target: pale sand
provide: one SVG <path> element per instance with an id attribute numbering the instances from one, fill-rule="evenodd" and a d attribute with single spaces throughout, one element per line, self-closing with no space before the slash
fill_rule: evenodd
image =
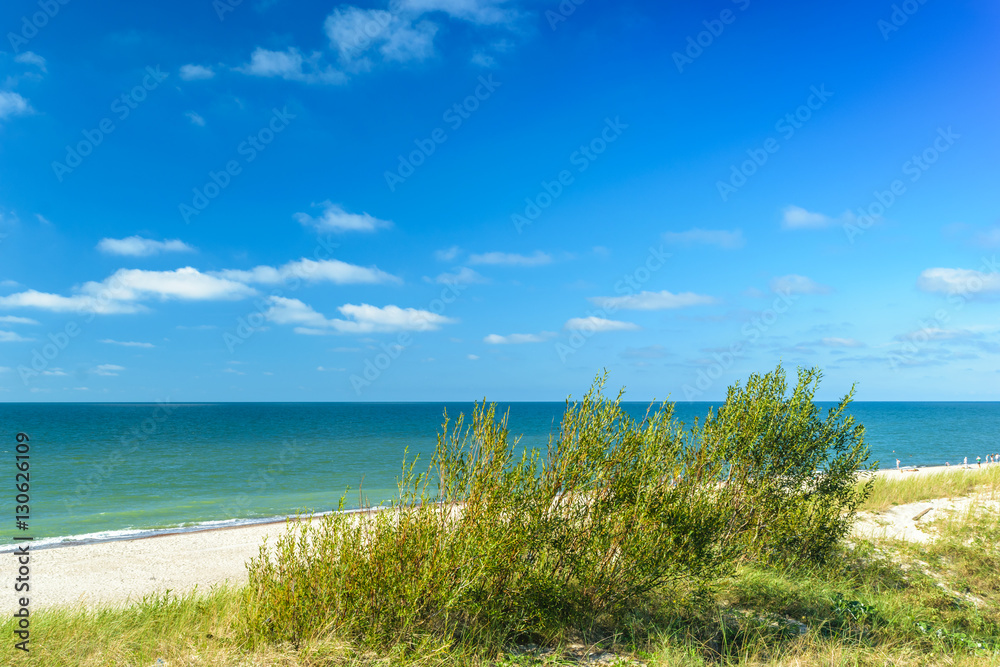
<path id="1" fill-rule="evenodd" d="M 195 588 L 206 591 L 213 586 L 228 582 L 239 586 L 247 581 L 246 561 L 257 555 L 266 535 L 269 544 L 286 531 L 286 523 L 282 521 L 229 528 L 163 535 L 139 539 L 30 550 L 30 609 L 75 603 L 87 607 L 125 603 L 168 590 L 177 593 L 187 592 Z M 16 578 L 17 558 L 10 554 L 0 554 L 4 561 L 4 582 L 12 582 Z M 0 597 L 0 612 L 14 611 L 17 600 L 11 583 L 9 593 Z"/>
<path id="2" fill-rule="evenodd" d="M 239 586 L 247 581 L 246 561 L 257 555 L 266 535 L 270 544 L 287 529 L 284 521 L 270 523 L 75 546 L 40 549 L 31 553 L 30 605 L 33 610 L 50 606 L 72 604 L 88 607 L 126 603 L 169 590 L 175 593 L 184 593 L 197 588 L 205 591 L 224 582 Z M 912 518 L 923 510 L 964 509 L 973 499 L 943 499 L 895 507 L 880 515 L 862 514 L 855 534 L 874 537 L 893 537 L 915 541 L 925 541 L 931 537 Z M 10 554 L 0 554 L 4 564 L 2 572 L 9 593 L 0 597 L 0 614 L 15 610 L 18 596 L 12 589 L 17 569 L 16 557 Z M 962 470 L 961 466 L 939 466 L 900 473 L 894 469 L 878 471 L 874 474 L 896 477 Z M 928 514 L 921 521 L 934 518 Z"/>

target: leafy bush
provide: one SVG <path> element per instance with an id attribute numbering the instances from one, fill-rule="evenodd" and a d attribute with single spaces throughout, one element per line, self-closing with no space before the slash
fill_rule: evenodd
<path id="1" fill-rule="evenodd" d="M 798 383 L 789 395 L 784 370 L 779 366 L 773 373 L 751 375 L 744 387 L 738 383 L 729 389 L 725 403 L 715 413 L 711 411 L 698 432 L 701 444 L 713 459 L 721 461 L 723 492 L 732 509 L 731 531 L 744 558 L 768 558 L 787 562 L 799 560 L 822 562 L 849 531 L 859 506 L 870 495 L 872 482 L 858 484 L 858 471 L 877 468 L 877 463 L 868 463 L 869 449 L 864 442 L 864 428 L 845 412 L 854 394 L 854 388 L 821 420 L 813 398 L 822 376 L 818 369 L 798 369 Z"/>
<path id="2" fill-rule="evenodd" d="M 426 472 L 415 473 L 417 460 L 405 460 L 393 508 L 367 513 L 335 513 L 292 530 L 250 562 L 245 633 L 251 644 L 264 640 L 293 642 L 333 632 L 374 649 L 438 638 L 488 650 L 517 637 L 545 640 L 598 625 L 617 627 L 626 611 L 641 605 L 649 594 L 680 596 L 703 586 L 733 565 L 736 557 L 787 553 L 793 558 L 821 558 L 844 532 L 862 495 L 853 477 L 867 455 L 860 427 L 853 429 L 843 413 L 850 396 L 822 423 L 811 403 L 819 373 L 803 370 L 791 398 L 785 398 L 784 374 L 780 366 L 773 374 L 751 377 L 745 389 L 735 386 L 719 411 L 687 431 L 675 420 L 671 403 L 651 407 L 640 421 L 629 416 L 621 406 L 622 393 L 612 400 L 601 395 L 605 379 L 600 377 L 580 403 L 567 403 L 558 438 L 551 439 L 546 452 L 523 448 L 508 436 L 507 415 L 498 417 L 495 405 L 477 404 L 470 423 L 446 418 Z"/>

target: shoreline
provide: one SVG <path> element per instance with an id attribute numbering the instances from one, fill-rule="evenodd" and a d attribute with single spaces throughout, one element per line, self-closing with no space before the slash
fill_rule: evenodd
<path id="1" fill-rule="evenodd" d="M 223 584 L 239 586 L 247 581 L 246 561 L 257 556 L 266 537 L 269 545 L 285 533 L 287 522 L 318 521 L 334 512 L 326 512 L 309 516 L 277 518 L 254 523 L 212 527 L 77 544 L 54 544 L 31 550 L 31 605 L 35 609 L 72 605 L 87 608 L 108 605 L 125 605 L 168 590 L 181 596 L 196 589 L 204 591 Z M 998 464 L 980 467 L 930 466 L 922 468 L 881 469 L 867 474 L 894 479 L 906 479 L 912 476 L 954 472 L 984 472 Z M 16 610 L 16 601 L 13 596 L 5 596 L 0 604 L 2 612 Z M 347 513 L 368 515 L 385 508 L 376 506 L 371 508 L 342 510 Z"/>

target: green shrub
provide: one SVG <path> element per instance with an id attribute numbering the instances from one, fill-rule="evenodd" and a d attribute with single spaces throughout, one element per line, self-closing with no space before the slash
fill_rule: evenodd
<path id="1" fill-rule="evenodd" d="M 732 533 L 744 558 L 768 558 L 787 562 L 799 560 L 822 562 L 849 531 L 859 507 L 871 493 L 872 481 L 858 484 L 858 471 L 877 468 L 877 462 L 868 463 L 869 449 L 864 441 L 864 428 L 846 413 L 854 388 L 822 420 L 813 399 L 822 375 L 818 369 L 798 369 L 798 383 L 789 395 L 784 369 L 780 365 L 773 373 L 750 375 L 745 387 L 738 383 L 729 389 L 725 403 L 696 429 L 702 445 L 713 459 L 721 461 L 724 494 L 731 507 Z"/>
<path id="2" fill-rule="evenodd" d="M 507 415 L 497 417 L 495 405 L 477 404 L 468 426 L 464 417 L 445 422 L 426 472 L 415 473 L 417 459 L 405 460 L 393 508 L 368 514 L 336 513 L 290 531 L 249 563 L 245 632 L 251 644 L 263 641 L 300 641 L 332 632 L 375 650 L 398 644 L 415 646 L 434 637 L 492 651 L 514 638 L 549 640 L 597 626 L 613 630 L 651 594 L 676 598 L 698 591 L 741 558 L 788 552 L 791 558 L 822 558 L 843 533 L 864 492 L 856 489 L 855 473 L 866 457 L 862 432 L 842 416 L 850 396 L 821 423 L 811 403 L 819 373 L 804 370 L 791 398 L 785 398 L 784 374 L 780 366 L 772 375 L 752 376 L 745 389 L 733 387 L 724 407 L 687 431 L 675 420 L 673 403 L 652 406 L 640 421 L 629 416 L 621 406 L 622 393 L 612 400 L 601 395 L 605 379 L 600 377 L 581 402 L 567 404 L 558 437 L 551 439 L 546 452 L 523 448 L 508 436 Z"/>

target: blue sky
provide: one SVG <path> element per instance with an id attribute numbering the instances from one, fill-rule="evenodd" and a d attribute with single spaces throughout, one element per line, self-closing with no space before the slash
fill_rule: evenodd
<path id="1" fill-rule="evenodd" d="M 857 381 L 860 400 L 1000 400 L 998 101 L 1000 7 L 984 2 L 699 3 L 479 0 L 391 0 L 357 5 L 283 0 L 182 0 L 167 4 L 17 0 L 0 12 L 0 401 L 275 400 L 557 400 L 582 393 L 602 367 L 634 399 L 715 400 L 729 383 L 778 364 L 820 366 L 826 373 L 822 398 L 832 398 Z"/>

